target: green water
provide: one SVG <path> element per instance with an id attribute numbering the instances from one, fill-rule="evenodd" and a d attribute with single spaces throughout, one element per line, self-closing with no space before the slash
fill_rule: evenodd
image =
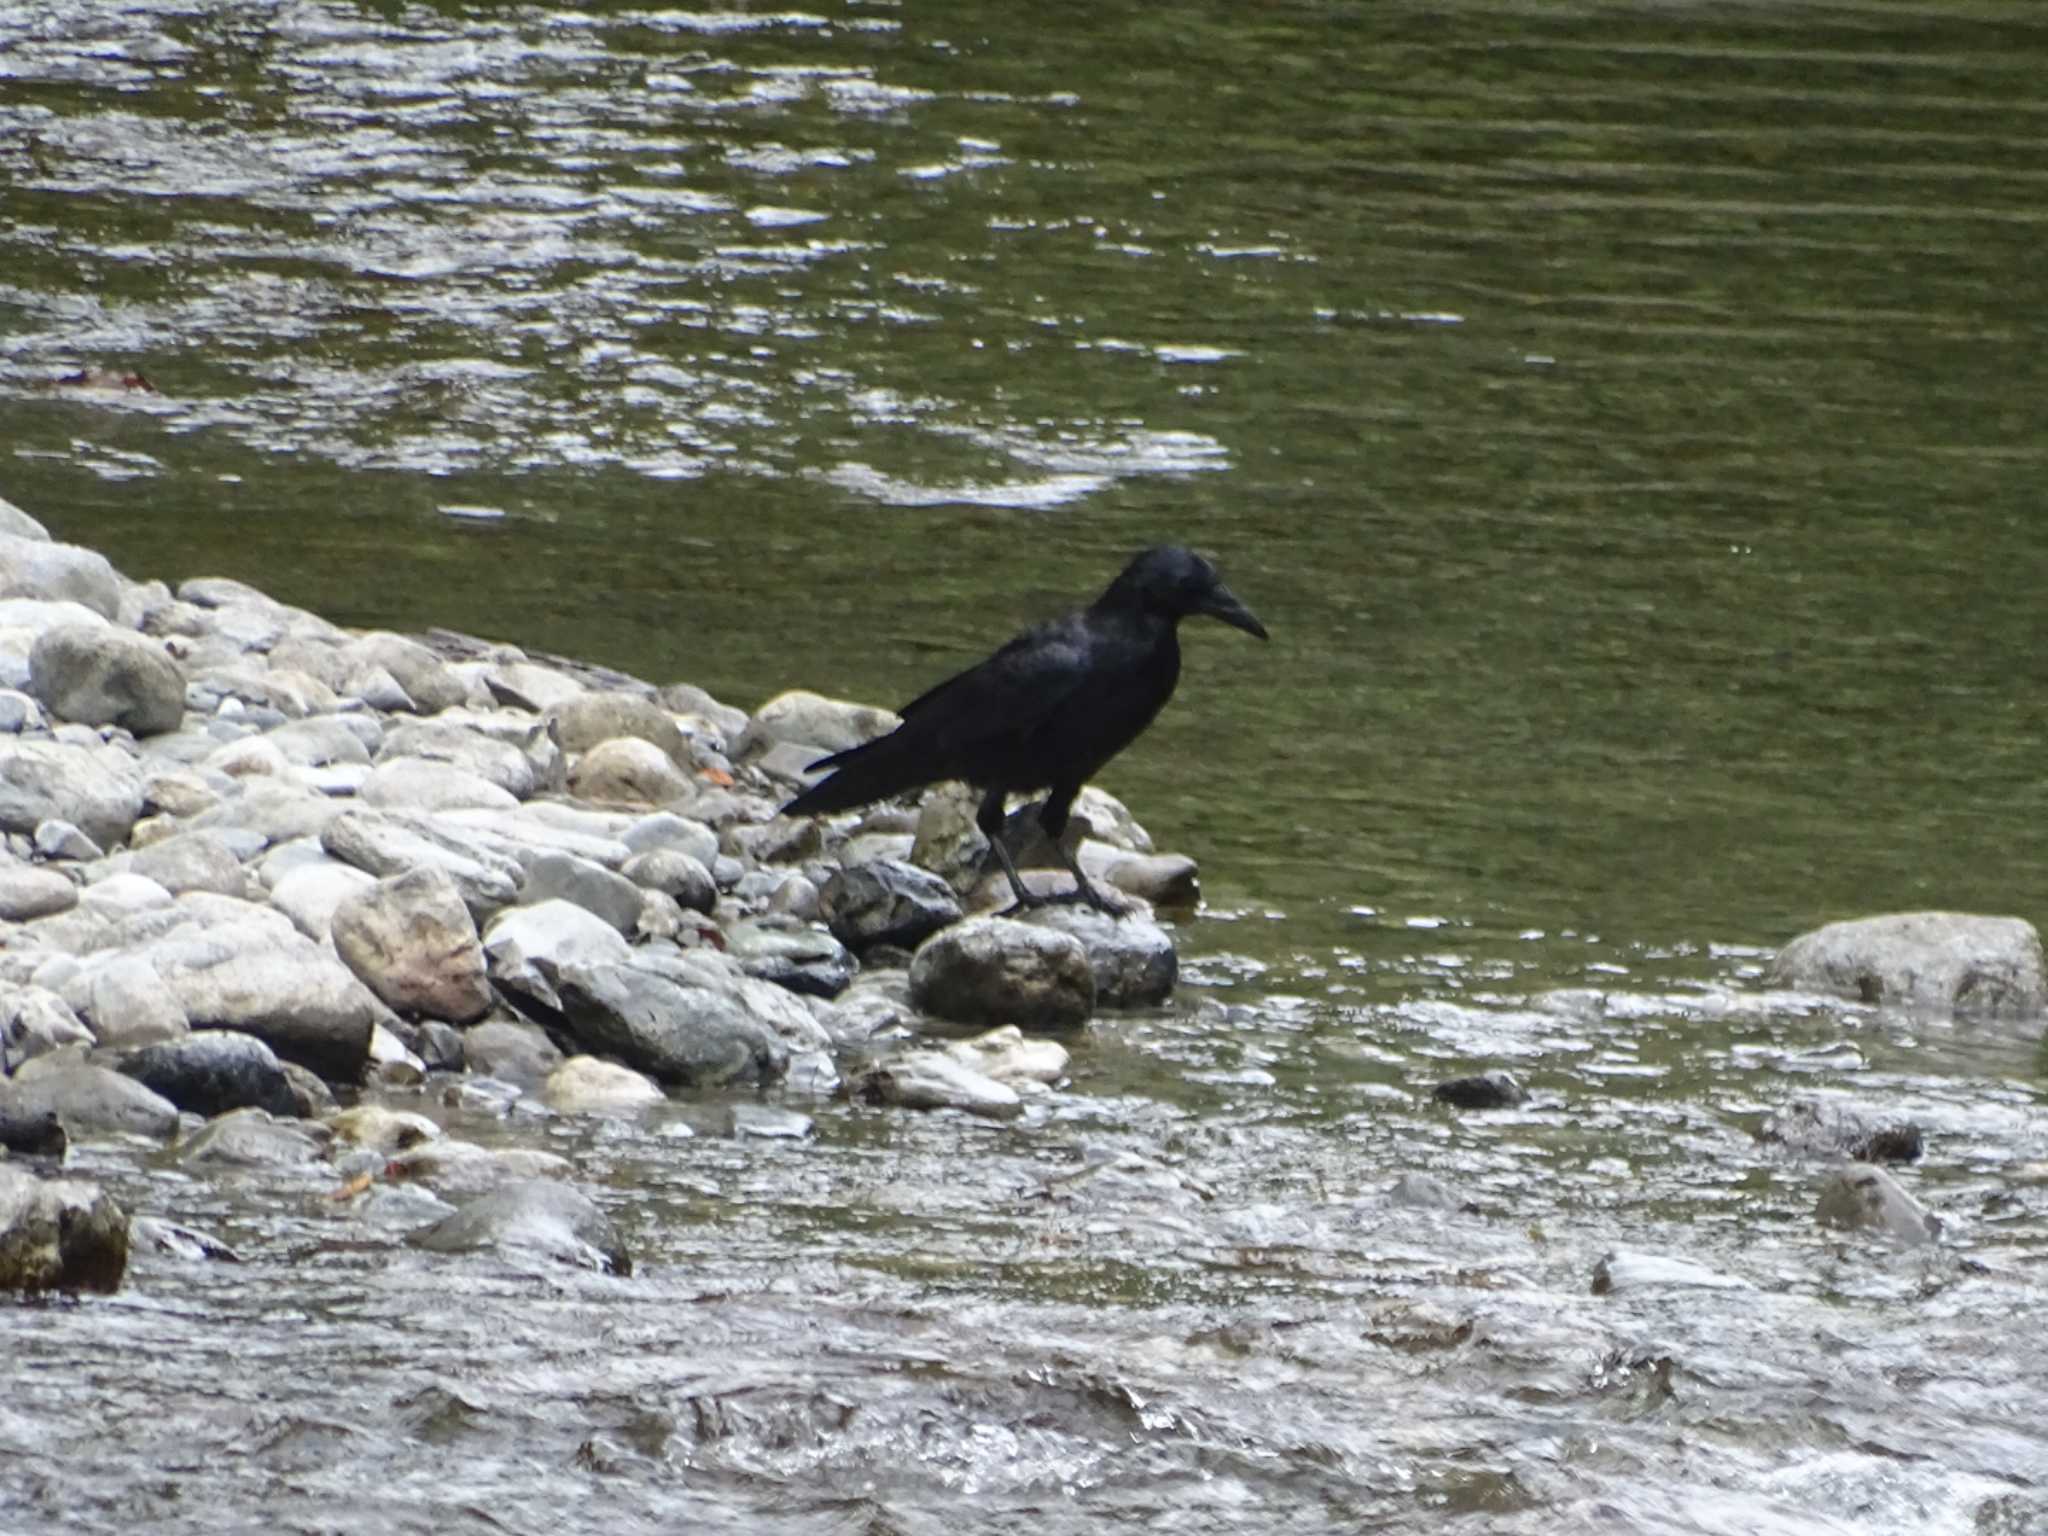
<path id="1" fill-rule="evenodd" d="M 454 626 L 704 684 L 746 706 L 795 684 L 891 702 L 1105 580 L 1127 549 L 1160 538 L 1207 546 L 1276 634 L 1270 648 L 1194 635 L 1182 701 L 1106 780 L 1233 905 L 1281 909 L 1310 949 L 1347 933 L 1351 907 L 1649 942 L 1776 939 L 1829 915 L 1930 904 L 2041 913 L 2048 867 L 2034 857 L 2042 469 L 2048 20 L 2021 6 L 1806 7 L 860 7 L 802 16 L 308 9 L 283 26 L 223 6 L 170 13 L 160 59 L 73 57 L 57 20 L 7 68 L 0 148 L 10 226 L 0 237 L 4 491 L 135 574 L 230 573 L 354 623 Z M 76 366 L 140 369 L 162 393 L 127 399 L 47 384 Z M 473 502 L 506 514 L 478 528 L 435 510 Z"/>

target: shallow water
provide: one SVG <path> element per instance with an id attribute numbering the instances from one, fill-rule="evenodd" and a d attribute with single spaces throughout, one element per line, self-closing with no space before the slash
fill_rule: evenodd
<path id="1" fill-rule="evenodd" d="M 2024 1038 L 1768 997 L 1762 952 L 1822 918 L 1913 906 L 2042 911 L 2040 716 L 2028 663 L 2042 637 L 2044 20 L 2006 5 L 1017 7 L 852 5 L 811 12 L 63 3 L 0 13 L 0 492 L 137 575 L 231 574 L 349 623 L 460 628 L 704 685 L 746 707 L 798 684 L 889 703 L 1103 581 L 1130 547 L 1167 537 L 1209 547 L 1275 640 L 1191 629 L 1183 697 L 1106 779 L 1164 844 L 1200 857 L 1211 907 L 1180 934 L 1189 980 L 1176 1011 L 1100 1025 L 1064 1094 L 1021 1128 L 826 1106 L 802 1145 L 580 1127 L 509 1133 L 571 1150 L 641 1259 L 629 1282 L 431 1259 L 394 1245 L 421 1209 L 177 1176 L 126 1150 L 81 1155 L 136 1204 L 221 1233 L 249 1262 L 211 1268 L 147 1259 L 116 1299 L 0 1312 L 18 1389 L 0 1396 L 0 1529 L 377 1530 L 1094 1528 L 1144 1518 L 1169 1529 L 2033 1530 L 2043 1515 L 2040 1052 Z M 1815 1092 L 1921 1120 L 1930 1154 L 1904 1177 L 1951 1225 L 1940 1254 L 1900 1254 L 1813 1227 L 1818 1172 L 1753 1140 L 1768 1107 Z M 1610 1248 L 1685 1257 L 1751 1287 L 1591 1295 L 1593 1261 Z M 1438 1077 L 1507 1064 L 1537 1090 L 1524 1111 L 1459 1118 L 1425 1103 Z M 1442 1173 L 1477 1214 L 1391 1208 L 1385 1188 L 1415 1167 Z"/>

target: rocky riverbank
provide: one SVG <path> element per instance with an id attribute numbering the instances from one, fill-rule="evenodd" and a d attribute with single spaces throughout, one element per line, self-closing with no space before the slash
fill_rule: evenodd
<path id="1" fill-rule="evenodd" d="M 428 1251 L 507 1246 L 617 1273 L 632 1259 L 568 1160 L 539 1146 L 470 1144 L 443 1130 L 480 1117 L 543 1128 L 565 1116 L 641 1116 L 680 1091 L 720 1094 L 737 1135 L 802 1138 L 818 1103 L 843 1095 L 891 1112 L 943 1109 L 1014 1120 L 1069 1071 L 1065 1045 L 1100 1009 L 1156 1006 L 1177 982 L 1175 943 L 1152 913 L 1197 901 L 1193 861 L 1159 852 L 1123 806 L 1094 789 L 1081 796 L 1072 832 L 1089 875 L 1134 899 L 1124 917 L 1059 904 L 1009 919 L 964 790 L 821 822 L 777 814 L 815 759 L 892 728 L 889 713 L 801 692 L 746 712 L 683 683 L 666 686 L 458 636 L 351 632 L 232 580 L 134 581 L 0 501 L 0 1156 L 0 1289 L 113 1289 L 135 1242 L 201 1259 L 228 1256 L 218 1240 L 120 1209 L 88 1180 L 56 1177 L 71 1145 L 115 1146 L 192 1176 L 302 1166 L 345 1202 L 397 1181 L 439 1197 L 413 1241 Z M 1776 985 L 1910 1010 L 2039 1018 L 2048 993 L 2036 931 L 2020 920 L 1925 912 L 1832 925 L 1786 946 L 1771 977 Z M 1821 1196 L 1818 1220 L 1931 1242 L 1940 1226 L 1873 1163 L 1918 1157 L 1920 1129 L 1817 1110 L 1764 1128 L 1791 1157 L 1850 1160 Z M 1437 1085 L 1446 1113 L 1511 1112 L 1529 1097 L 1515 1076 L 1498 1070 Z M 1011 817 L 1012 851 L 1041 891 L 1069 882 L 1026 809 Z M 1466 1198 L 1411 1172 L 1396 1197 L 1453 1210 Z M 1638 1272 L 1620 1261 L 1604 1284 L 1633 1284 Z"/>
<path id="2" fill-rule="evenodd" d="M 108 1288 L 119 1282 L 127 1231 L 92 1186 L 22 1177 L 75 1141 L 121 1138 L 192 1167 L 331 1161 L 352 1190 L 399 1177 L 482 1202 L 421 1234 L 426 1247 L 514 1240 L 617 1270 L 628 1261 L 551 1153 L 486 1151 L 448 1140 L 430 1115 L 353 1106 L 365 1085 L 507 1114 L 634 1115 L 673 1089 L 716 1089 L 801 1135 L 804 1100 L 847 1093 L 873 1103 L 1011 1117 L 1067 1067 L 1055 1035 L 1082 1029 L 1097 1008 L 1156 1004 L 1174 987 L 1175 947 L 1150 910 L 1196 899 L 1193 862 L 1157 853 L 1123 806 L 1092 790 L 1076 810 L 1089 873 L 1136 899 L 1125 918 L 1054 906 L 1019 919 L 982 915 L 1010 900 L 1001 879 L 984 879 L 970 801 L 952 793 L 825 824 L 776 815 L 815 758 L 892 728 L 887 712 L 793 692 L 746 713 L 683 683 L 668 687 L 452 635 L 356 634 L 232 580 L 134 581 L 0 501 L 0 1140 L 20 1162 L 0 1196 L 0 1286 Z M 1016 852 L 1024 865 L 1054 863 L 1019 813 Z"/>

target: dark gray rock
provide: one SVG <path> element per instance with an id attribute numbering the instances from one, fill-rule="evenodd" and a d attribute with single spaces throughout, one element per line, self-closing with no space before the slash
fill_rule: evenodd
<path id="1" fill-rule="evenodd" d="M 118 725 L 139 737 L 175 731 L 183 721 L 186 692 L 184 676 L 159 643 L 132 631 L 102 624 L 60 625 L 41 634 L 30 650 L 28 692 L 58 718 L 94 725 Z"/>
<path id="2" fill-rule="evenodd" d="M 825 930 L 785 919 L 766 918 L 731 924 L 725 928 L 727 949 L 746 974 L 802 995 L 830 998 L 844 990 L 858 971 L 858 962 L 841 943 Z"/>
<path id="3" fill-rule="evenodd" d="M 1438 1084 L 1431 1095 L 1437 1101 L 1460 1109 L 1478 1110 L 1514 1107 L 1527 1101 L 1527 1092 L 1513 1075 L 1505 1071 L 1496 1070 L 1481 1074 L 1450 1079 Z"/>
<path id="4" fill-rule="evenodd" d="M 34 1293 L 56 1290 L 110 1292 L 118 1288 L 125 1272 L 128 1250 L 128 1216 L 98 1186 L 81 1180 L 40 1178 L 29 1172 L 0 1162 L 0 1290 Z"/>
<path id="5" fill-rule="evenodd" d="M 116 1068 L 183 1110 L 209 1117 L 240 1108 L 260 1108 L 278 1116 L 296 1117 L 301 1106 L 275 1054 L 256 1037 L 232 1031 L 200 1030 L 176 1039 L 126 1052 L 118 1059 Z"/>
<path id="6" fill-rule="evenodd" d="M 1874 1166 L 1858 1165 L 1837 1170 L 1824 1182 L 1816 1207 L 1816 1220 L 1823 1226 L 1877 1232 L 1903 1244 L 1914 1245 L 1936 1241 L 1942 1229 L 1941 1219 L 1929 1212 L 1888 1173 Z"/>
<path id="7" fill-rule="evenodd" d="M 1084 945 L 1070 935 L 1002 918 L 976 918 L 943 929 L 920 946 L 910 968 L 911 999 L 918 1008 L 946 1020 L 985 1027 L 1011 1022 L 1028 1029 L 1069 1030 L 1083 1027 L 1095 1006 L 1095 977 Z"/>
<path id="8" fill-rule="evenodd" d="M 399 1013 L 463 1023 L 482 1018 L 494 1000 L 486 973 L 485 954 L 474 923 L 453 878 L 438 866 L 423 866 L 386 879 L 343 899 L 332 912 L 331 932 L 335 950 L 345 964 L 385 1004 Z"/>
<path id="9" fill-rule="evenodd" d="M 843 868 L 830 875 L 818 890 L 818 911 L 836 939 L 858 953 L 880 943 L 912 950 L 933 933 L 961 919 L 962 907 L 952 887 L 937 875 L 901 860 L 879 859 Z"/>
<path id="10" fill-rule="evenodd" d="M 0 1159 L 9 1154 L 60 1159 L 67 1153 L 69 1138 L 59 1116 L 53 1110 L 30 1116 L 18 1115 L 0 1098 Z"/>
<path id="11" fill-rule="evenodd" d="M 422 1249 L 446 1254 L 488 1251 L 513 1259 L 537 1257 L 622 1276 L 631 1274 L 632 1262 L 615 1227 L 599 1207 L 586 1196 L 562 1183 L 540 1179 L 515 1181 L 472 1200 L 453 1213 L 413 1236 L 412 1243 Z"/>
<path id="12" fill-rule="evenodd" d="M 2019 918 L 1919 911 L 1832 923 L 1795 938 L 1778 955 L 1769 978 L 1773 985 L 1831 992 L 1866 1002 L 1955 1014 L 2037 1015 L 2048 1005 L 2048 982 L 2039 935 L 2032 924 Z"/>
<path id="13" fill-rule="evenodd" d="M 662 1083 L 696 1086 L 773 1082 L 786 1072 L 789 1053 L 783 1042 L 733 995 L 674 976 L 660 974 L 636 964 L 597 966 L 572 961 L 561 967 L 556 981 L 566 1029 L 592 1054 L 610 1055 Z"/>
<path id="14" fill-rule="evenodd" d="M 716 907 L 718 891 L 710 870 L 697 858 L 677 847 L 657 847 L 635 855 L 624 864 L 620 873 L 640 888 L 665 893 L 684 909 L 708 913 Z"/>

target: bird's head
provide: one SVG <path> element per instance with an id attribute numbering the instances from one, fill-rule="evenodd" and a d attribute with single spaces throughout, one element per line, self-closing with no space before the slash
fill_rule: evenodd
<path id="1" fill-rule="evenodd" d="M 1268 632 L 1254 614 L 1232 594 L 1208 559 L 1180 546 L 1161 546 L 1146 550 L 1135 556 L 1103 596 L 1104 604 L 1129 603 L 1155 614 L 1175 620 L 1204 614 L 1266 640 Z"/>

